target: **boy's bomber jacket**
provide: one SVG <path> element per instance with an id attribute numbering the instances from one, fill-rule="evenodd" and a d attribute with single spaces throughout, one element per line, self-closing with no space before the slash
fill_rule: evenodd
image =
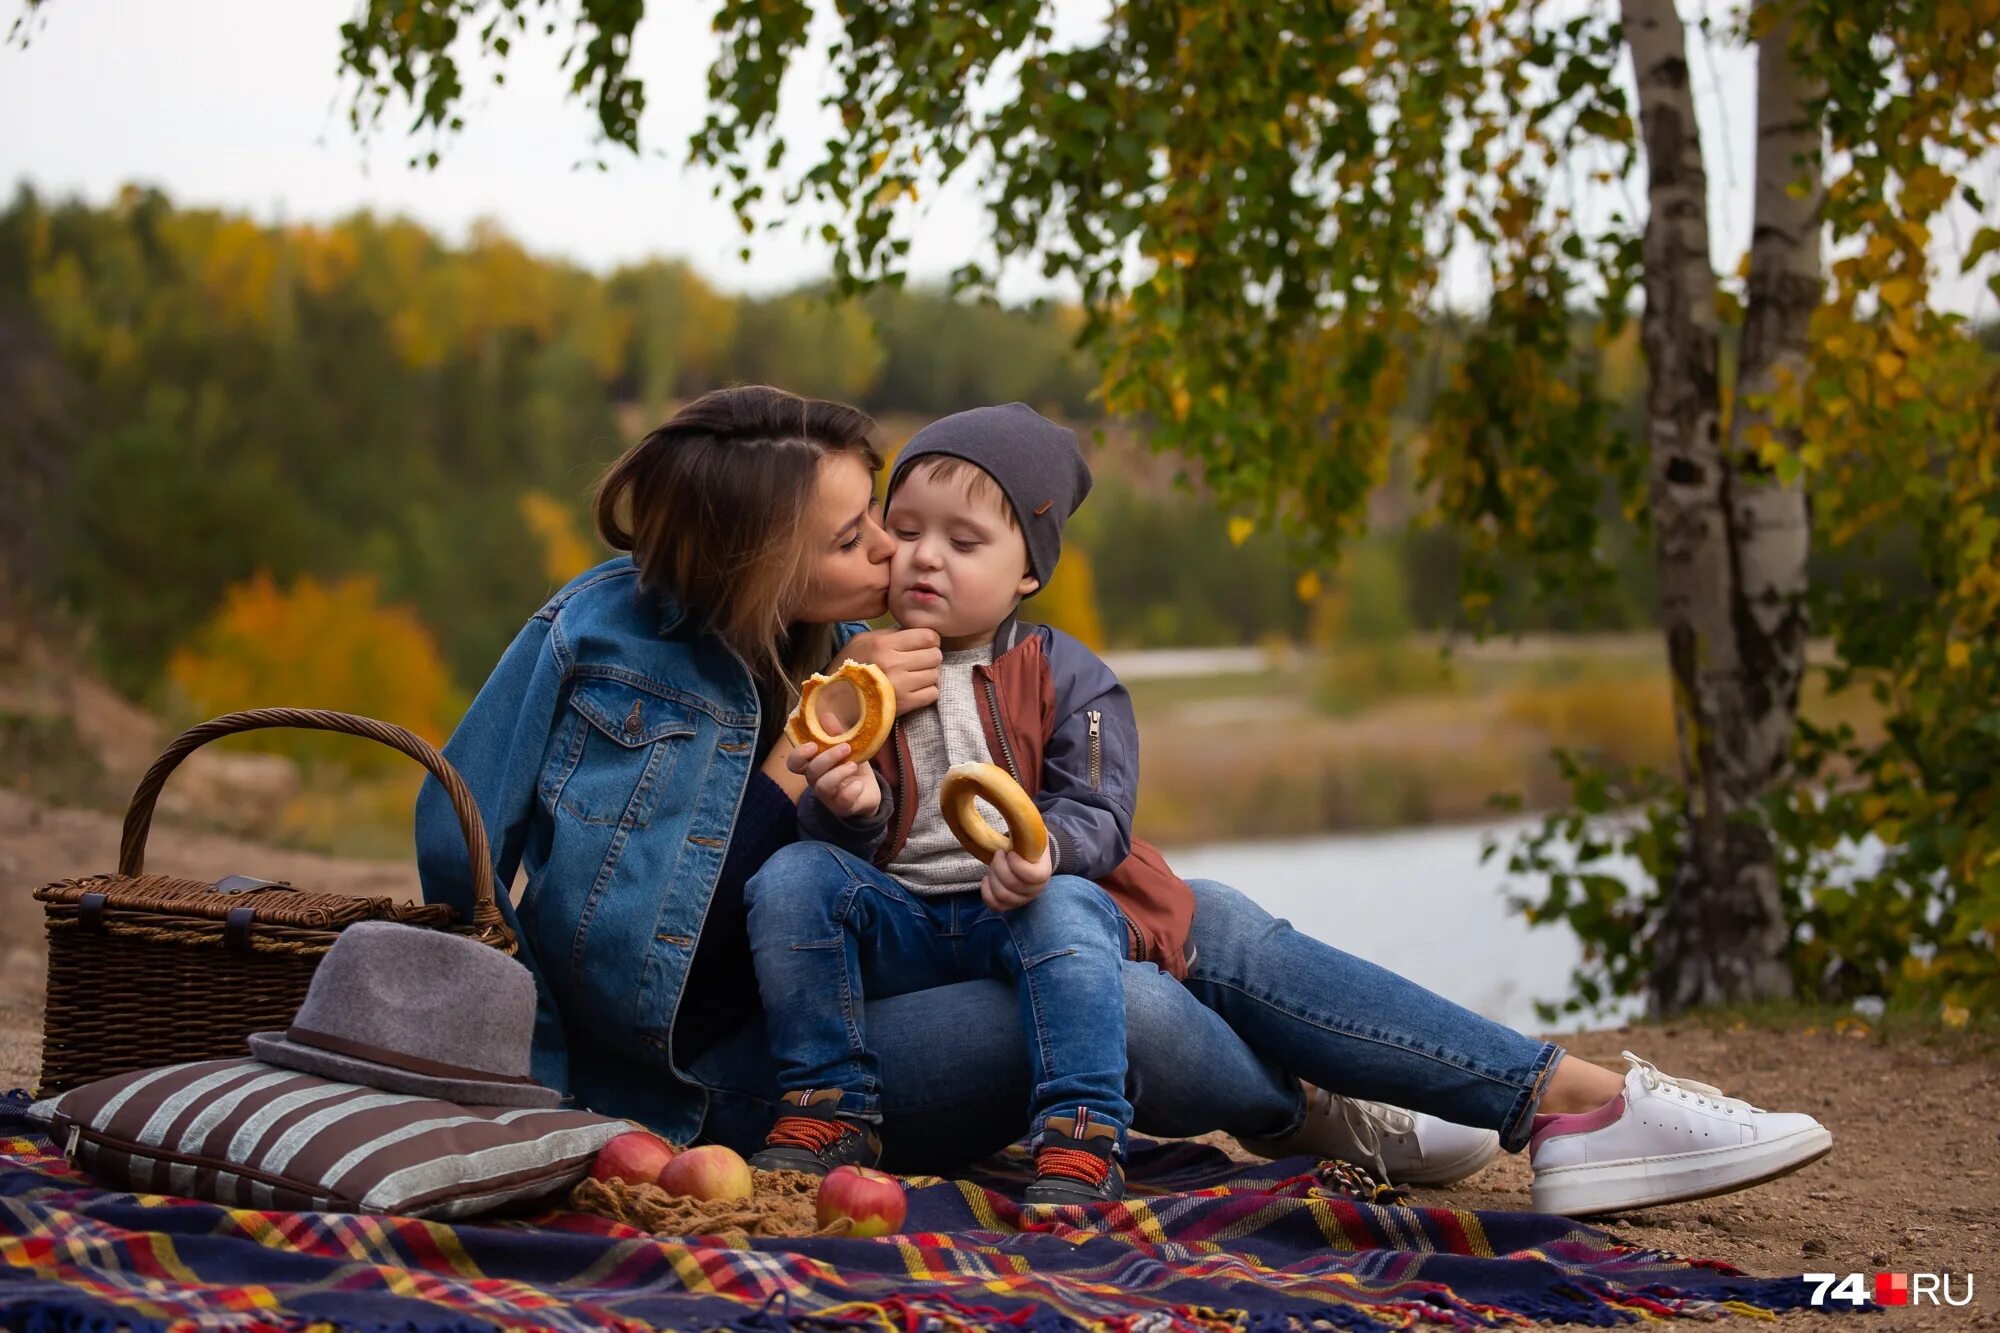
<path id="1" fill-rule="evenodd" d="M 976 697 L 989 754 L 1017 780 L 1041 812 L 1049 830 L 1054 871 L 1095 880 L 1114 897 L 1132 932 L 1135 958 L 1155 963 L 1178 978 L 1186 975 L 1185 947 L 1193 913 L 1193 893 L 1151 845 L 1131 834 L 1139 778 L 1137 730 L 1128 693 L 1104 661 L 1067 633 L 1010 617 L 995 633 L 993 662 L 972 668 Z M 936 799 L 936 792 L 910 793 L 912 762 L 901 726 L 871 762 L 881 787 L 881 802 L 866 821 L 846 821 L 825 808 L 809 786 L 799 805 L 799 832 L 887 866 L 909 837 L 915 799 Z"/>

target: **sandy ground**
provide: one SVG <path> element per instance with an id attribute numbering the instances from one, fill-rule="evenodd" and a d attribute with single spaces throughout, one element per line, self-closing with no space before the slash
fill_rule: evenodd
<path id="1" fill-rule="evenodd" d="M 1923 1330 L 2000 1329 L 2000 1059 L 1971 1039 L 1923 1040 L 1811 1029 L 1773 1031 L 1692 1022 L 1586 1034 L 1570 1039 L 1573 1052 L 1617 1069 L 1620 1050 L 1630 1048 L 1669 1072 L 1693 1076 L 1763 1105 L 1812 1112 L 1834 1129 L 1838 1144 L 1832 1156 L 1785 1181 L 1725 1198 L 1651 1210 L 1607 1223 L 1637 1245 L 1727 1261 L 1753 1273 L 1913 1271 L 1951 1273 L 1960 1292 L 1966 1272 L 1974 1275 L 1976 1302 L 1963 1309 L 1891 1311 L 1867 1327 Z M 42 882 L 115 868 L 119 824 L 107 815 L 49 807 L 0 789 L 0 1088 L 31 1084 L 38 1056 L 44 964 L 39 905 L 29 895 Z M 408 864 L 346 860 L 282 850 L 163 823 L 149 843 L 148 869 L 207 877 L 239 872 L 288 879 L 303 886 L 415 897 L 415 874 Z M 1523 1158 L 1506 1158 L 1452 1191 L 1419 1191 L 1416 1202 L 1519 1211 L 1528 1207 L 1529 1173 Z M 1831 1317 L 1799 1314 L 1784 1321 L 1794 1327 L 1833 1326 Z"/>

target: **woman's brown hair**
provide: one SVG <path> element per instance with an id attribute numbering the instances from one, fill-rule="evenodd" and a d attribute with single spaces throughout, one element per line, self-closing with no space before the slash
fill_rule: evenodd
<path id="1" fill-rule="evenodd" d="M 611 548 L 632 552 L 644 588 L 669 590 L 686 611 L 736 651 L 760 678 L 783 680 L 795 693 L 798 679 L 824 667 L 832 653 L 833 626 L 802 626 L 786 640 L 796 596 L 810 575 L 819 543 L 810 521 L 822 460 L 850 452 L 875 473 L 883 462 L 871 441 L 874 420 L 856 408 L 830 401 L 804 398 L 766 385 L 715 390 L 687 404 L 614 463 L 599 481 L 594 502 L 598 531 Z"/>

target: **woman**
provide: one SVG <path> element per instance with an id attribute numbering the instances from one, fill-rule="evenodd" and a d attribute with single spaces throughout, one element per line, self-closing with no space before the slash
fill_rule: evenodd
<path id="1" fill-rule="evenodd" d="M 861 622 L 884 612 L 894 541 L 875 517 L 873 422 L 850 407 L 755 387 L 713 392 L 683 409 L 611 467 L 597 490 L 597 527 L 620 556 L 571 581 L 526 624 L 478 695 L 445 751 L 472 788 L 492 839 L 498 883 L 527 878 L 513 921 L 540 991 L 534 1073 L 574 1102 L 647 1123 L 676 1142 L 701 1136 L 747 1148 L 762 1140 L 776 1101 L 743 923 L 742 882 L 794 834 L 792 801 L 803 782 L 786 768 L 782 729 L 801 678 L 849 657 L 883 667 L 905 711 L 934 703 L 940 652 L 930 631 L 867 631 Z M 1823 1155 L 1831 1139 L 1810 1117 L 1770 1115 L 1637 1062 L 1625 1079 L 1471 1013 L 1397 976 L 1298 933 L 1225 885 L 1199 882 L 1186 986 L 1148 965 L 1126 964 L 1130 1096 L 1139 1132 L 1181 1136 L 1220 1128 L 1302 1151 L 1332 1151 L 1352 1103 L 1306 1096 L 1297 1080 L 1492 1131 L 1509 1151 L 1535 1143 L 1537 1207 L 1597 1212 L 1743 1187 Z M 974 1160 L 1018 1136 L 1029 1071 L 1004 985 L 971 982 L 867 1004 L 866 1025 L 881 1062 L 884 1133 L 904 1167 L 946 1167 Z M 418 801 L 417 856 L 427 898 L 467 908 L 472 890 L 462 837 L 434 779 Z"/>

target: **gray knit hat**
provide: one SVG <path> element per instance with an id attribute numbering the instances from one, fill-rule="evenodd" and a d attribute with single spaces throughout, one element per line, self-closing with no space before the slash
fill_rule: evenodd
<path id="1" fill-rule="evenodd" d="M 534 977 L 523 964 L 486 944 L 448 932 L 389 922 L 359 922 L 342 930 L 313 973 L 306 996 L 288 1031 L 251 1034 L 251 1054 L 264 1062 L 344 1082 L 475 1105 L 555 1106 L 561 1094 L 528 1076 L 537 1001 Z"/>
<path id="2" fill-rule="evenodd" d="M 1025 540 L 1031 573 L 1045 589 L 1058 563 L 1063 526 L 1089 493 L 1093 480 L 1074 431 L 1051 421 L 1021 402 L 971 409 L 938 419 L 916 433 L 900 451 L 887 490 L 891 499 L 913 463 L 928 455 L 946 455 L 973 463 L 994 479 L 1012 506 Z"/>

